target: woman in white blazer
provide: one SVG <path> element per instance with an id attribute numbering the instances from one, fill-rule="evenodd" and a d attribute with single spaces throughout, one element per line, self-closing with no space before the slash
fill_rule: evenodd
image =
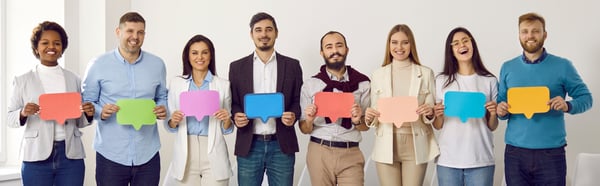
<path id="1" fill-rule="evenodd" d="M 81 80 L 77 75 L 59 66 L 57 61 L 62 55 L 68 44 L 68 40 L 65 30 L 58 24 L 54 22 L 44 21 L 34 28 L 31 38 L 31 45 L 33 53 L 41 62 L 35 68 L 14 79 L 14 90 L 8 106 L 8 126 L 14 128 L 25 127 L 21 148 L 23 162 L 21 170 L 23 185 L 83 185 L 85 172 L 84 159 L 85 155 L 79 128 L 88 126 L 93 119 L 95 109 L 92 103 L 86 102 L 80 107 L 85 114 L 76 119 L 67 119 L 64 124 L 51 120 L 42 120 L 37 113 L 46 111 L 38 106 L 39 95 L 49 93 L 81 92 Z"/>
<path id="2" fill-rule="evenodd" d="M 229 81 L 220 78 L 215 75 L 215 52 L 213 43 L 203 35 L 196 35 L 187 42 L 182 54 L 183 68 L 183 75 L 172 79 L 169 84 L 168 103 L 169 109 L 172 113 L 166 125 L 167 130 L 177 133 L 174 145 L 173 156 L 164 184 L 169 186 L 180 185 L 227 186 L 232 173 L 228 155 L 227 145 L 223 135 L 232 133 L 233 129 L 230 118 L 231 96 Z M 183 91 L 212 90 L 219 92 L 220 109 L 211 116 L 206 116 L 199 121 L 194 117 L 186 117 L 180 110 L 180 95 Z M 197 104 L 201 106 L 202 102 Z"/>
<path id="3" fill-rule="evenodd" d="M 438 146 L 435 140 L 431 124 L 434 118 L 433 110 L 435 87 L 434 82 L 435 78 L 433 72 L 430 68 L 421 65 L 418 58 L 414 37 L 408 25 L 401 24 L 393 27 L 388 35 L 384 62 L 382 66 L 373 73 L 371 80 L 371 107 L 366 109 L 365 122 L 371 127 L 376 127 L 374 147 L 372 157 L 376 164 L 380 184 L 384 186 L 389 185 L 422 185 L 427 166 L 427 162 L 435 158 L 439 153 Z M 391 123 L 382 123 L 377 120 L 381 113 L 377 110 L 377 99 L 397 96 L 417 96 L 419 107 L 415 112 L 420 116 L 416 122 L 406 122 L 398 129 Z"/>

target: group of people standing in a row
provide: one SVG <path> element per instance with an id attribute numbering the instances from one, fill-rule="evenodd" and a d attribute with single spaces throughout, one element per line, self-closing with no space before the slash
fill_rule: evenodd
<path id="1" fill-rule="evenodd" d="M 28 72 L 15 78 L 14 91 L 9 106 L 9 127 L 26 127 L 22 144 L 22 176 L 24 185 L 84 185 L 84 151 L 79 128 L 96 123 L 94 146 L 96 153 L 96 183 L 101 186 L 130 185 L 159 185 L 160 166 L 158 126 L 163 125 L 169 132 L 176 133 L 173 158 L 163 185 L 227 185 L 233 173 L 224 136 L 237 128 L 235 151 L 239 185 L 261 185 L 265 171 L 270 185 L 293 185 L 295 154 L 299 150 L 295 127 L 296 122 L 302 133 L 310 135 L 306 161 L 312 185 L 364 185 L 365 158 L 358 147 L 362 132 L 375 127 L 375 143 L 372 155 L 381 185 L 422 185 L 428 162 L 437 158 L 437 174 L 440 185 L 492 185 L 494 174 L 493 131 L 498 127 L 498 119 L 509 119 L 506 133 L 505 172 L 508 185 L 565 185 L 566 174 L 564 113 L 576 114 L 588 110 L 592 104 L 591 94 L 570 61 L 548 53 L 543 46 L 547 34 L 544 19 L 533 12 L 519 16 L 519 36 L 524 54 L 503 63 L 499 80 L 484 67 L 474 36 L 466 29 L 459 27 L 452 30 L 446 40 L 444 69 L 437 76 L 419 60 L 413 33 L 407 25 L 396 25 L 389 31 L 383 64 L 370 78 L 345 63 L 349 48 L 343 33 L 331 31 L 322 36 L 320 50 L 325 63 L 315 75 L 303 82 L 300 61 L 275 52 L 274 45 L 279 32 L 274 17 L 264 12 L 255 14 L 250 21 L 250 34 L 256 47 L 253 53 L 230 64 L 228 80 L 216 76 L 215 48 L 210 39 L 201 35 L 194 36 L 185 45 L 182 55 L 183 72 L 167 85 L 165 63 L 158 57 L 141 50 L 145 34 L 145 19 L 136 12 L 123 14 L 115 31 L 120 43 L 117 48 L 98 57 L 90 63 L 83 82 L 73 73 L 59 66 L 57 61 L 67 47 L 67 34 L 61 26 L 53 22 L 43 22 L 34 29 L 31 39 L 33 53 L 42 63 Z M 81 119 L 68 119 L 65 124 L 40 119 L 37 99 L 42 93 L 81 92 L 83 99 Z M 507 88 L 545 85 L 550 91 L 550 111 L 527 118 L 521 114 L 508 113 Z M 482 92 L 486 98 L 484 118 L 470 118 L 465 124 L 457 118 L 444 116 L 444 96 L 447 91 Z M 115 102 L 124 98 L 153 99 L 157 105 L 154 109 L 158 124 L 143 126 L 140 130 L 118 124 L 115 115 L 120 109 Z M 404 123 L 397 129 L 393 124 L 379 121 L 378 99 L 398 96 L 413 96 L 418 98 L 417 121 Z M 284 112 L 280 118 L 271 118 L 264 122 L 258 119 L 249 119 L 244 110 L 244 96 L 253 93 L 276 93 L 283 93 Z M 185 116 L 179 107 L 180 92 L 211 90 L 219 93 L 220 110 L 201 119 Z M 354 104 L 350 109 L 351 117 L 334 120 L 316 115 L 318 109 L 313 100 L 318 92 L 344 92 L 354 94 Z M 434 129 L 439 130 L 439 138 L 435 138 Z M 567 93 L 572 99 L 565 102 Z"/>

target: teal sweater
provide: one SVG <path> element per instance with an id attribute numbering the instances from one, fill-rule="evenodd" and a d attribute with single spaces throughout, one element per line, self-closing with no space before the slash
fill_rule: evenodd
<path id="1" fill-rule="evenodd" d="M 501 68 L 499 81 L 497 103 L 506 102 L 507 98 L 507 90 L 513 87 L 536 86 L 545 86 L 549 88 L 550 92 L 550 99 L 557 96 L 565 97 L 568 94 L 573 100 L 567 101 L 569 108 L 568 114 L 576 114 L 584 112 L 592 106 L 592 97 L 589 90 L 582 80 L 577 71 L 569 60 L 544 52 L 540 61 L 534 64 L 525 62 L 523 54 L 504 63 Z M 535 113 L 531 119 L 527 119 L 523 114 L 508 114 L 500 119 L 504 120 L 508 119 L 508 123 L 505 135 L 505 143 L 517 147 L 532 149 L 539 149 L 556 148 L 566 145 L 566 136 L 564 112 L 550 109 L 547 113 Z"/>

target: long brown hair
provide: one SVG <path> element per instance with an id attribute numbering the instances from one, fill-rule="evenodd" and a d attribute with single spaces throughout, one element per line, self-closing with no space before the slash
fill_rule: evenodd
<path id="1" fill-rule="evenodd" d="M 385 57 L 382 66 L 385 66 L 392 63 L 393 58 L 390 53 L 390 44 L 391 36 L 396 33 L 401 32 L 405 33 L 407 35 L 410 45 L 410 53 L 408 57 L 409 57 L 414 64 L 421 65 L 418 56 L 414 36 L 411 30 L 407 25 L 403 24 L 398 24 L 393 27 L 389 32 L 386 43 Z"/>

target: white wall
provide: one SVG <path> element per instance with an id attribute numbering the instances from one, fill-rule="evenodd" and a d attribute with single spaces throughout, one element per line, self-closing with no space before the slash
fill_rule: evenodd
<path id="1" fill-rule="evenodd" d="M 139 11 L 147 21 L 147 32 L 144 49 L 162 57 L 167 65 L 169 78 L 181 73 L 181 51 L 187 40 L 194 34 L 205 34 L 215 43 L 218 75 L 227 78 L 229 62 L 251 53 L 254 47 L 249 34 L 249 21 L 252 15 L 259 11 L 266 11 L 275 17 L 280 31 L 275 47 L 277 51 L 300 60 L 306 78 L 316 73 L 318 68 L 323 62 L 319 52 L 319 39 L 327 31 L 336 30 L 345 34 L 350 50 L 347 63 L 369 75 L 382 64 L 387 33 L 393 25 L 401 23 L 408 24 L 413 30 L 422 63 L 438 72 L 442 69 L 444 44 L 448 31 L 457 26 L 464 26 L 472 32 L 478 43 L 485 65 L 497 76 L 502 62 L 520 54 L 521 49 L 518 43 L 517 16 L 532 11 L 537 12 L 546 18 L 548 34 L 546 45 L 548 52 L 571 59 L 593 94 L 600 91 L 599 74 L 592 71 L 599 69 L 600 56 L 596 54 L 600 44 L 600 23 L 592 19 L 600 17 L 599 2 L 582 0 L 568 1 L 530 1 L 510 0 L 498 2 L 482 2 L 474 0 L 444 1 L 394 1 L 376 2 L 356 1 L 324 1 L 310 0 L 290 2 L 271 0 L 247 1 L 200 1 L 188 0 L 172 1 L 144 0 L 64 1 L 27 1 L 7 0 L 7 40 L 7 82 L 10 91 L 13 76 L 24 72 L 38 62 L 31 53 L 28 42 L 31 30 L 36 24 L 44 20 L 52 20 L 64 24 L 70 37 L 74 38 L 65 54 L 65 67 L 82 75 L 90 59 L 117 46 L 114 31 L 122 14 L 129 10 Z M 600 127 L 591 116 L 600 114 L 600 109 L 596 106 L 586 113 L 574 116 L 566 116 L 568 135 L 567 139 L 568 177 L 572 174 L 576 154 L 582 152 L 600 153 Z M 87 154 L 86 163 L 86 185 L 94 185 L 95 153 L 92 147 L 95 126 L 83 128 Z M 501 122 L 500 127 L 494 132 L 497 162 L 495 185 L 500 184 L 503 167 L 504 133 L 506 122 Z M 300 180 L 305 161 L 308 136 L 299 133 L 300 152 L 296 154 L 296 184 L 309 185 L 307 177 Z M 161 149 L 162 177 L 165 173 L 171 157 L 173 137 L 160 127 Z M 8 164 L 18 164 L 18 150 L 21 137 L 20 129 L 8 129 Z M 372 131 L 365 133 L 361 148 L 368 159 L 373 141 Z M 366 175 L 367 185 L 376 185 L 377 176 L 371 160 Z M 227 136 L 230 152 L 233 152 L 234 138 L 234 134 Z M 431 168 L 425 182 L 430 180 Z M 238 183 L 234 177 L 230 185 Z"/>

